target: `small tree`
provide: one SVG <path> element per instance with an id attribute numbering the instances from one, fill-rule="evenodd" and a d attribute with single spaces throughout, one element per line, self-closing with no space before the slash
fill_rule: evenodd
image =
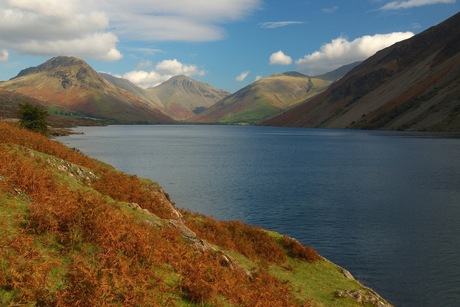
<path id="1" fill-rule="evenodd" d="M 48 124 L 46 118 L 48 115 L 48 113 L 43 107 L 29 103 L 25 103 L 23 104 L 19 104 L 18 116 L 20 121 L 20 126 L 29 130 L 41 133 L 46 135 L 48 128 Z"/>

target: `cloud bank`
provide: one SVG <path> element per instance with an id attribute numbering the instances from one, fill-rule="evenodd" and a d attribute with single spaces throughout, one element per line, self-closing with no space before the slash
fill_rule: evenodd
<path id="1" fill-rule="evenodd" d="M 229 0 L 195 1 L 191 6 L 189 0 L 133 0 L 129 1 L 121 0 L 102 1 L 86 0 L 0 0 L 0 45 L 2 49 L 15 51 L 22 54 L 53 56 L 58 55 L 71 55 L 113 61 L 122 59 L 122 54 L 117 48 L 118 40 L 145 41 L 210 41 L 225 38 L 225 31 L 218 25 L 243 18 L 261 6 L 263 0 Z"/>
<path id="2" fill-rule="evenodd" d="M 153 87 L 169 79 L 174 76 L 178 75 L 195 76 L 202 76 L 206 74 L 205 70 L 200 70 L 196 65 L 186 64 L 181 63 L 176 59 L 171 60 L 165 60 L 158 63 L 156 65 L 153 69 L 149 71 L 143 70 L 138 70 L 129 72 L 120 77 L 124 78 L 139 86 L 144 88 Z M 140 65 L 145 67 L 145 62 Z"/>
<path id="3" fill-rule="evenodd" d="M 77 55 L 112 61 L 119 60 L 122 56 L 116 45 L 118 38 L 108 30 L 109 22 L 108 16 L 103 12 L 93 9 L 88 1 L 67 0 L 64 6 L 60 0 L 0 0 L 0 44 L 7 49 L 11 49 L 23 54 L 48 55 Z"/>
<path id="4" fill-rule="evenodd" d="M 412 37 L 414 34 L 411 32 L 396 32 L 388 34 L 378 34 L 371 36 L 368 35 L 349 41 L 344 37 L 339 37 L 324 45 L 319 50 L 307 55 L 296 61 L 299 71 L 309 75 L 315 75 L 328 72 L 336 69 L 344 65 L 363 60 L 373 55 L 378 51 L 402 40 Z"/>
<path id="5" fill-rule="evenodd" d="M 280 51 L 274 53 L 270 56 L 269 61 L 270 65 L 277 65 L 275 64 L 282 65 L 290 65 L 292 62 L 292 58 L 289 56 L 285 55 L 283 51 L 280 50 Z"/>
<path id="6" fill-rule="evenodd" d="M 150 41 L 210 41 L 219 40 L 225 37 L 225 31 L 219 24 L 235 21 L 245 17 L 262 6 L 262 0 L 229 0 L 195 1 L 191 4 L 189 0 L 134 0 L 128 1 L 124 0 L 100 1 L 100 9 L 107 13 L 110 18 L 111 26 L 116 34 L 124 39 Z"/>
<path id="7" fill-rule="evenodd" d="M 456 2 L 456 0 L 405 0 L 401 1 L 392 1 L 386 4 L 379 9 L 384 10 L 391 10 L 406 9 L 414 7 L 418 7 L 422 6 L 438 4 L 452 4 Z"/>

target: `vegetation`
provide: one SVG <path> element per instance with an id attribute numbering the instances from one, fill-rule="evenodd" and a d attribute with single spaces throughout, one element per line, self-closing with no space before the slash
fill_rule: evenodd
<path id="1" fill-rule="evenodd" d="M 240 112 L 227 114 L 218 121 L 220 123 L 244 123 L 255 124 L 260 123 L 261 119 L 269 117 L 275 114 L 280 112 L 280 109 L 275 107 L 264 101 L 262 101 L 252 106 L 251 106 Z"/>
<path id="2" fill-rule="evenodd" d="M 204 305 L 229 306 L 323 306 L 339 302 L 353 307 L 359 304 L 350 297 L 337 298 L 336 291 L 363 289 L 358 282 L 345 278 L 337 267 L 319 257 L 313 249 L 304 247 L 292 239 L 238 222 L 219 222 L 202 215 L 175 209 L 157 183 L 120 172 L 44 136 L 0 121 L 0 249 L 0 305 L 81 306 L 121 305 L 126 306 Z M 314 279 L 313 286 L 303 279 Z M 323 273 L 311 276 L 315 270 Z M 318 291 L 304 287 L 317 287 Z M 196 237 L 189 227 L 196 232 Z"/>
<path id="3" fill-rule="evenodd" d="M 48 115 L 48 113 L 43 107 L 29 103 L 25 103 L 23 104 L 19 104 L 18 115 L 20 122 L 21 127 L 25 128 L 32 131 L 44 134 L 46 134 L 48 129 L 48 124 L 46 119 Z"/>

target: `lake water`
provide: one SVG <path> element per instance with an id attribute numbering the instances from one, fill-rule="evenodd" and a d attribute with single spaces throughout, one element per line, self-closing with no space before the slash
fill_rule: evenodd
<path id="1" fill-rule="evenodd" d="M 378 292 L 396 306 L 460 306 L 460 138 L 436 134 L 262 127 L 185 125 L 181 126 L 130 126 L 84 127 L 75 129 L 85 134 L 59 138 L 62 142 L 87 154 L 113 165 L 123 171 L 158 181 L 169 194 L 178 207 L 186 208 L 225 220 L 236 219 L 295 237 L 304 244 L 312 246 L 325 257 L 351 271 L 355 277 Z"/>

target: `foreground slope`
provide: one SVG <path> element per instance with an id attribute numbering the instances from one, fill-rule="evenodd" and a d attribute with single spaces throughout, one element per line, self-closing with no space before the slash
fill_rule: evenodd
<path id="1" fill-rule="evenodd" d="M 332 305 L 351 306 L 371 305 L 382 306 L 388 304 L 374 292 L 361 285 L 342 269 L 322 258 L 311 248 L 303 246 L 293 239 L 234 221 L 219 222 L 205 216 L 178 210 L 171 202 L 167 194 L 154 182 L 128 175 L 43 136 L 23 130 L 0 121 L 0 279 L 0 305 L 81 306 L 122 305 L 127 306 L 203 305 L 248 306 L 328 306 Z"/>
<path id="2" fill-rule="evenodd" d="M 261 79 L 251 84 L 220 101 L 202 113 L 191 119 L 192 122 L 213 123 L 211 122 L 226 123 L 247 123 L 254 124 L 278 114 L 288 109 L 300 101 L 317 94 L 326 88 L 333 81 L 311 77 L 295 72 L 289 72 L 285 73 L 277 74 Z"/>
<path id="3" fill-rule="evenodd" d="M 12 92 L 40 101 L 47 106 L 51 114 L 75 113 L 81 116 L 85 116 L 108 120 L 109 122 L 120 123 L 169 123 L 174 122 L 171 118 L 158 109 L 142 100 L 133 94 L 114 85 L 104 79 L 98 74 L 85 62 L 79 58 L 59 56 L 51 59 L 41 65 L 22 70 L 17 76 L 8 81 L 0 83 L 0 90 Z"/>
<path id="4" fill-rule="evenodd" d="M 460 26 L 460 12 L 447 20 L 407 40 L 395 44 L 378 52 L 355 68 L 326 91 L 314 98 L 307 100 L 288 112 L 265 122 L 264 125 L 311 127 L 348 128 L 402 130 L 460 131 L 460 37 L 458 30 Z"/>

